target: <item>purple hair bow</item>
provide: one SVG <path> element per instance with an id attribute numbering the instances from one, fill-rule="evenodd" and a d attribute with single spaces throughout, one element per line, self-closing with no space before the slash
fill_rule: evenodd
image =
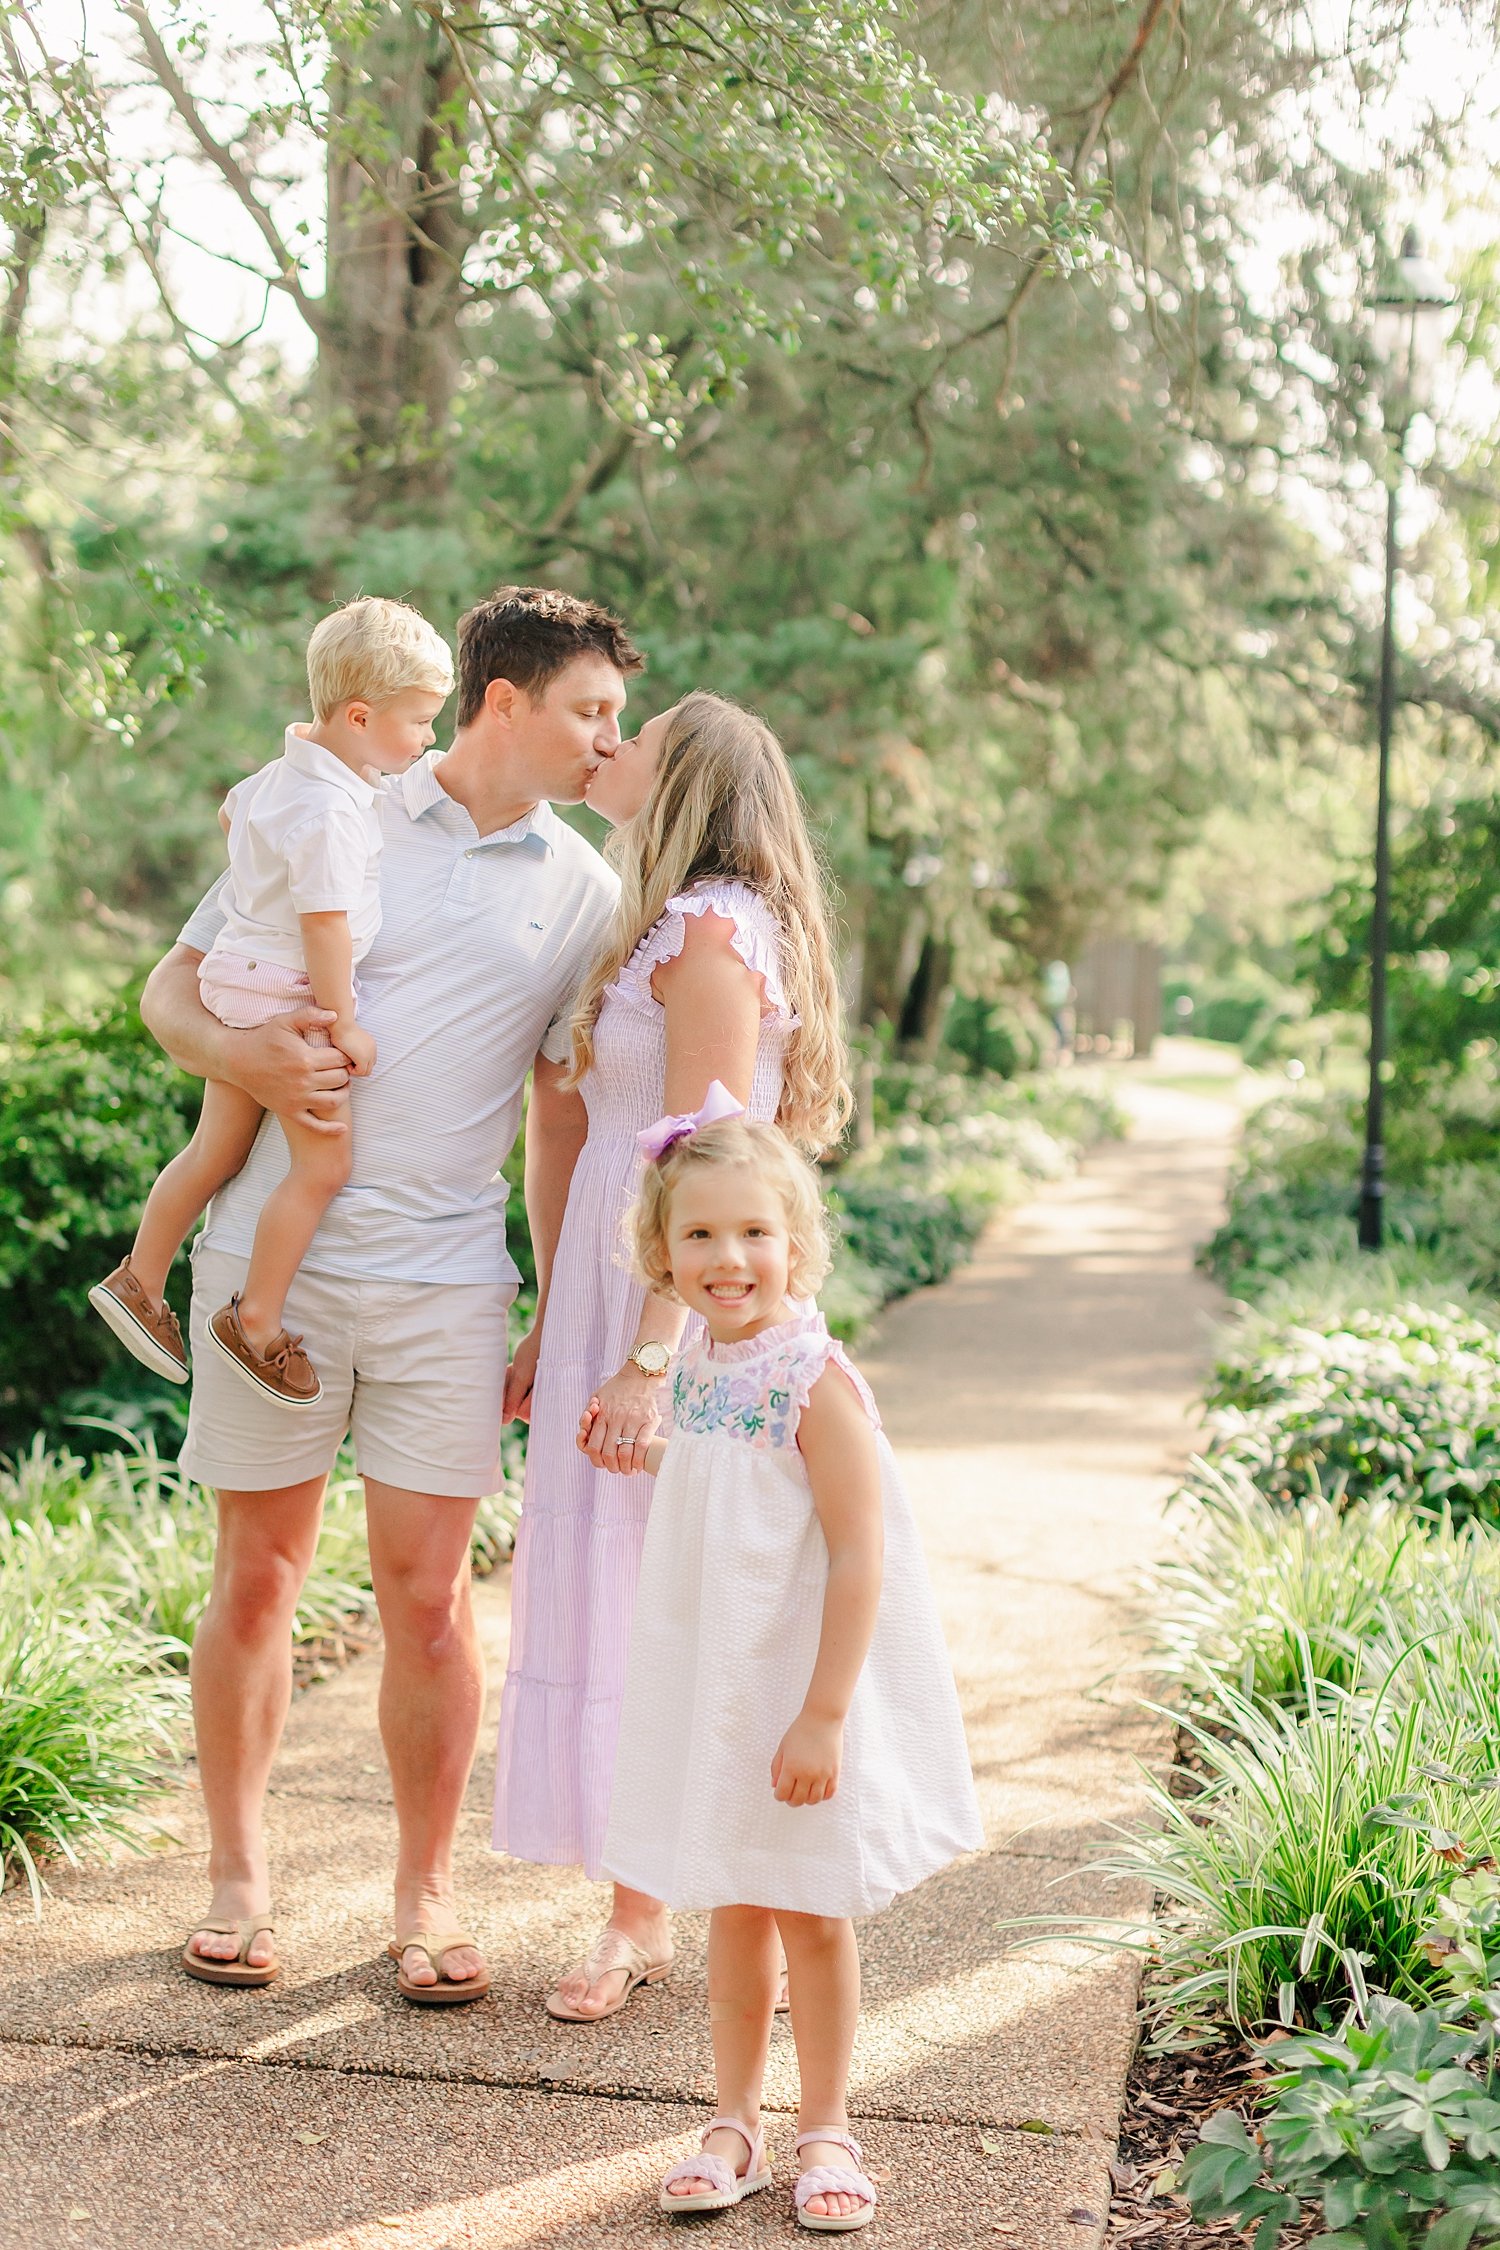
<path id="1" fill-rule="evenodd" d="M 696 1112 L 664 1117 L 637 1135 L 637 1146 L 648 1161 L 657 1161 L 677 1142 L 694 1134 L 705 1126 L 746 1114 L 745 1105 L 739 1102 L 721 1082 L 716 1079 L 710 1082 L 702 1105 Z"/>

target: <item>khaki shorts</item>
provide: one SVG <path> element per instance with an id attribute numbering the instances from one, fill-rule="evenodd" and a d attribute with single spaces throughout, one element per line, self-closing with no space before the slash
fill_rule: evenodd
<path id="1" fill-rule="evenodd" d="M 193 1374 L 188 1431 L 179 1463 L 199 1483 L 238 1492 L 288 1487 L 327 1472 L 346 1432 L 352 1432 L 359 1473 L 397 1488 L 458 1498 L 478 1498 L 500 1489 L 499 1442 L 507 1352 L 507 1315 L 515 1285 L 408 1282 L 300 1272 L 290 1289 L 285 1316 L 289 1331 L 301 1334 L 324 1391 L 315 1405 L 289 1409 L 265 1398 L 234 1371 L 207 1337 L 207 1319 L 243 1286 L 248 1260 L 202 1246 L 195 1250 L 190 1332 Z"/>

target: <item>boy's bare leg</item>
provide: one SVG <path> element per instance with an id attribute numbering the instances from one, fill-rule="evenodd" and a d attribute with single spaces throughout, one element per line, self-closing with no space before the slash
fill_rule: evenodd
<path id="1" fill-rule="evenodd" d="M 283 1489 L 218 1493 L 219 1526 L 212 1593 L 194 1639 L 190 1666 L 200 1779 L 210 1831 L 210 1921 L 235 1921 L 269 1910 L 272 1896 L 261 1814 L 270 1768 L 282 1732 L 292 1686 L 291 1626 L 295 1607 L 317 1545 L 325 1478 L 320 1476 Z M 198 1930 L 191 1941 L 193 1950 L 210 1959 L 234 1959 L 238 1939 Z M 246 1957 L 252 1966 L 271 1959 L 275 1942 L 264 1932 L 253 1941 Z"/>
<path id="2" fill-rule="evenodd" d="M 470 1598 L 470 1540 L 478 1501 L 396 1488 L 366 1477 L 365 1491 L 372 1574 L 386 1643 L 379 1718 L 391 1775 L 400 1839 L 395 1885 L 395 1935 L 455 1927 L 461 1920 L 453 1895 L 452 1845 L 476 1748 L 483 1703 L 484 1669 Z M 444 1963 L 444 1976 L 459 1983 L 482 1974 L 484 1963 L 476 1948 L 450 1952 Z M 403 1970 L 414 1984 L 435 1982 L 435 1972 L 421 1952 L 405 1952 Z"/>
<path id="3" fill-rule="evenodd" d="M 164 1168 L 149 1193 L 131 1253 L 131 1270 L 143 1289 L 158 1305 L 162 1301 L 170 1268 L 185 1239 L 215 1193 L 242 1169 L 252 1149 L 264 1113 L 259 1105 L 237 1086 L 209 1079 L 205 1084 L 199 1119 L 191 1140 Z"/>
<path id="4" fill-rule="evenodd" d="M 246 1278 L 239 1299 L 239 1319 L 247 1339 L 262 1352 L 282 1329 L 287 1294 L 331 1200 L 348 1181 L 351 1158 L 349 1134 L 329 1136 L 287 1117 L 280 1120 L 291 1151 L 291 1168 L 268 1196 L 258 1220 Z"/>

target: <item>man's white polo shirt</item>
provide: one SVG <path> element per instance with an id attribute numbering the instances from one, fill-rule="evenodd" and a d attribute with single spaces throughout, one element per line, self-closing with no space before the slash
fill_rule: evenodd
<path id="1" fill-rule="evenodd" d="M 300 970 L 306 967 L 299 915 L 341 911 L 348 916 L 354 963 L 363 961 L 381 921 L 378 886 L 382 836 L 378 790 L 329 751 L 289 726 L 282 756 L 234 786 L 226 800 L 230 873 L 223 895 L 226 920 L 217 942 L 219 950 Z"/>
<path id="2" fill-rule="evenodd" d="M 502 832 L 484 837 L 436 778 L 441 761 L 432 752 L 379 795 L 383 837 L 380 871 L 381 928 L 360 972 L 360 1019 L 378 1043 L 376 1071 L 351 1087 L 353 1177 L 329 1207 L 304 1263 L 318 1272 L 419 1281 L 515 1282 L 516 1269 L 505 1248 L 505 1183 L 496 1176 L 518 1129 L 525 1076 L 537 1052 L 564 1061 L 571 1001 L 612 917 L 619 884 L 600 856 L 544 803 Z M 268 1117 L 245 1169 L 214 1199 L 202 1239 L 216 1248 L 248 1256 L 259 1211 L 288 1164 L 281 1127 Z M 207 953 L 219 933 L 223 878 L 179 934 L 181 943 Z"/>

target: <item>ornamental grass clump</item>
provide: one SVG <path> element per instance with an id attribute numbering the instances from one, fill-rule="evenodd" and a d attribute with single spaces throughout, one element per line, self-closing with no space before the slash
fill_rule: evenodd
<path id="1" fill-rule="evenodd" d="M 58 1853 L 76 1861 L 81 1846 L 116 1840 L 138 1845 L 150 1824 L 143 1818 L 146 1801 L 162 1786 L 162 1761 L 176 1755 L 186 1722 L 186 1683 L 172 1668 L 182 1655 L 181 1646 L 124 1624 L 102 1631 L 97 1616 L 70 1614 L 14 1559 L 0 1567 L 0 1877 L 20 1866 L 39 1911 L 42 1885 L 38 1861 Z"/>
<path id="2" fill-rule="evenodd" d="M 1146 1591 L 1153 1611 L 1150 1668 L 1175 1682 L 1190 1709 L 1225 1681 L 1253 1703 L 1304 1705 L 1309 1679 L 1377 1698 L 1389 1689 L 1396 1699 L 1453 1694 L 1467 1708 L 1485 1696 L 1484 1684 L 1500 1660 L 1493 1650 L 1500 1613 L 1500 1530 L 1475 1518 L 1456 1525 L 1450 1512 L 1434 1515 L 1389 1501 L 1341 1509 L 1318 1497 L 1283 1507 L 1267 1499 L 1242 1472 L 1220 1472 L 1199 1461 L 1176 1500 L 1191 1518 L 1181 1550 L 1149 1574 Z"/>
<path id="3" fill-rule="evenodd" d="M 1150 1668 L 1175 1681 L 1192 1709 L 1226 1682 L 1255 1705 L 1302 1703 L 1309 1678 L 1348 1690 L 1367 1671 L 1369 1643 L 1406 1615 L 1414 1587 L 1426 1571 L 1451 1587 L 1464 1582 L 1463 1539 L 1450 1525 L 1434 1533 L 1409 1511 L 1385 1505 L 1343 1512 L 1318 1497 L 1285 1509 L 1274 1506 L 1244 1477 L 1195 1464 L 1192 1482 L 1177 1498 L 1194 1516 L 1184 1550 L 1155 1568 L 1147 1582 L 1154 1619 Z M 1495 1597 L 1500 1600 L 1500 1540 L 1491 1550 Z"/>
<path id="4" fill-rule="evenodd" d="M 1098 1871 L 1150 1885 L 1161 1903 L 1157 1965 L 1146 2001 L 1159 2047 L 1216 2043 L 1230 2026 L 1245 2036 L 1275 2025 L 1315 2024 L 1321 2010 L 1340 2011 L 1365 1982 L 1421 2003 L 1435 1980 L 1422 1944 L 1444 1848 L 1479 1858 L 1500 1853 L 1500 1740 L 1484 1714 L 1456 1721 L 1418 1696 L 1406 1704 L 1324 1686 L 1309 1674 L 1302 1711 L 1257 1704 L 1226 1684 L 1204 1698 L 1201 1716 L 1177 1717 L 1203 1785 L 1187 1796 L 1148 1776 L 1148 1824 L 1100 1864 Z"/>

